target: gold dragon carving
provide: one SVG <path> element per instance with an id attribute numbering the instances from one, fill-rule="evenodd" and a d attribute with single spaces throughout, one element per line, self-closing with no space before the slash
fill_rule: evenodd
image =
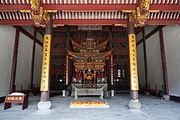
<path id="1" fill-rule="evenodd" d="M 138 6 L 135 11 L 134 9 L 131 14 L 130 21 L 135 21 L 138 23 L 135 25 L 141 27 L 144 26 L 148 16 L 149 12 L 150 4 L 150 0 L 140 0 L 139 8 Z"/>
<path id="2" fill-rule="evenodd" d="M 40 26 L 45 27 L 45 24 L 49 22 L 50 20 L 50 16 L 47 11 L 42 8 L 44 7 L 41 7 L 41 5 L 40 0 L 30 0 L 31 10 L 32 19 L 34 20 L 35 26 L 40 27 Z"/>
<path id="3" fill-rule="evenodd" d="M 30 1 L 31 7 L 31 9 L 35 10 L 39 10 L 40 8 L 40 0 L 32 0 Z"/>

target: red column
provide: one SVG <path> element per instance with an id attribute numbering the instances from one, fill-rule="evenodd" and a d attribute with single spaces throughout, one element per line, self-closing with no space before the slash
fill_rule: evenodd
<path id="1" fill-rule="evenodd" d="M 143 46 L 144 56 L 144 60 L 145 74 L 145 81 L 146 79 L 145 86 L 146 91 L 148 88 L 148 73 L 147 64 L 147 60 L 146 47 L 146 43 L 145 39 L 146 41 L 145 35 L 145 31 L 143 26 L 142 34 L 143 38 Z"/>
<path id="2" fill-rule="evenodd" d="M 164 93 L 165 95 L 169 95 L 168 79 L 167 68 L 166 61 L 166 57 L 164 43 L 163 31 L 162 26 L 159 30 L 160 45 L 161 55 L 162 66 L 163 76 L 164 89 Z"/>
<path id="3" fill-rule="evenodd" d="M 141 103 L 139 101 L 139 95 L 138 93 L 139 89 L 138 76 L 137 59 L 136 41 L 136 36 L 134 32 L 134 26 L 130 21 L 129 19 L 128 22 L 128 32 L 129 48 L 129 54 L 130 70 L 130 100 L 128 105 L 129 109 L 140 109 L 141 107 Z M 130 13 L 129 16 L 130 17 L 131 17 Z"/>
<path id="4" fill-rule="evenodd" d="M 32 54 L 31 67 L 31 89 L 33 89 L 33 81 L 34 73 L 34 69 L 35 55 L 36 41 L 36 32 L 34 27 L 34 36 L 33 45 Z"/>
<path id="5" fill-rule="evenodd" d="M 15 83 L 16 75 L 17 61 L 18 51 L 19 41 L 20 27 L 16 27 L 16 31 L 14 44 L 13 55 L 12 63 L 11 74 L 10 80 L 9 93 L 11 93 L 15 91 L 16 90 Z"/>

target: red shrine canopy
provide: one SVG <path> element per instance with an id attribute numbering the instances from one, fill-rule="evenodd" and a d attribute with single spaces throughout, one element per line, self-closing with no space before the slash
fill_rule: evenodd
<path id="1" fill-rule="evenodd" d="M 53 24 L 58 26 L 65 25 L 113 25 L 122 26 L 126 24 L 128 18 L 126 14 L 132 14 L 133 11 L 136 11 L 136 20 L 140 18 L 145 18 L 141 15 L 146 15 L 145 25 L 180 25 L 180 0 L 4 0 L 0 0 L 0 25 L 34 25 L 35 22 L 34 19 L 38 19 L 32 15 L 41 15 L 39 11 L 40 11 L 39 7 L 42 8 L 44 12 L 52 13 L 53 19 Z M 149 8 L 142 8 L 141 3 L 147 3 L 149 2 Z M 37 6 L 32 3 L 35 2 L 38 1 Z M 140 9 L 136 8 L 140 7 Z M 140 12 L 137 11 L 140 10 Z"/>

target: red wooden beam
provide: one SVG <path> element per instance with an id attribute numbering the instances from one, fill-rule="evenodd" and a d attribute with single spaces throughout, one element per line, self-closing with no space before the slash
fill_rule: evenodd
<path id="1" fill-rule="evenodd" d="M 46 10 L 50 10 L 67 11 L 112 11 L 129 10 L 133 10 L 135 9 L 137 5 L 133 4 L 133 5 L 128 4 L 126 5 L 110 4 L 112 5 L 108 4 L 101 5 L 95 4 L 80 4 L 74 5 L 76 4 L 72 5 L 73 4 L 68 5 L 64 4 L 60 5 L 51 5 L 47 4 L 49 5 L 43 5 L 43 8 Z M 30 5 L 0 5 L 0 10 L 3 11 L 9 11 L 26 10 L 31 10 Z"/>
<path id="2" fill-rule="evenodd" d="M 101 5 L 97 4 L 76 4 L 78 5 L 72 4 L 68 5 L 64 4 L 60 5 L 54 5 L 44 4 L 43 6 L 45 10 L 50 10 L 67 11 L 113 11 L 130 10 L 135 10 L 137 6 L 136 4 L 124 4 L 126 5 L 120 4 L 105 4 Z M 9 11 L 26 10 L 31 10 L 30 7 L 30 5 L 0 5 L 0 11 Z M 154 5 L 150 5 L 150 10 L 154 10 L 169 11 L 179 11 L 180 9 L 180 5 L 156 5 L 152 4 Z"/>
<path id="3" fill-rule="evenodd" d="M 180 5 L 169 5 L 165 4 L 167 5 L 164 5 L 160 4 L 162 5 L 156 4 L 152 4 L 154 5 L 150 5 L 150 10 L 154 10 L 167 11 L 180 11 Z"/>
<path id="4" fill-rule="evenodd" d="M 127 31 L 126 28 L 125 28 L 121 26 L 112 26 L 112 31 L 115 32 L 123 32 Z M 67 32 L 68 31 L 67 28 L 68 27 L 62 26 L 61 27 L 53 28 L 53 32 Z M 69 31 L 73 32 L 86 31 L 84 30 L 78 30 L 78 26 L 69 26 Z M 93 30 L 96 31 L 107 32 L 108 30 L 108 26 L 102 26 L 102 30 Z M 44 32 L 44 28 L 37 28 L 36 30 L 39 32 Z M 139 28 L 136 28 L 137 31 L 141 31 L 141 28 L 137 27 Z"/>
<path id="5" fill-rule="evenodd" d="M 55 24 L 70 25 L 106 25 L 121 24 L 126 24 L 126 20 L 121 20 L 115 19 L 117 20 L 112 19 L 102 20 L 96 20 L 98 19 L 94 20 L 89 19 L 87 20 L 72 20 L 69 19 L 65 20 L 54 20 L 53 23 Z M 0 25 L 22 25 L 20 26 L 25 25 L 34 25 L 34 22 L 31 20 L 0 20 Z"/>
<path id="6" fill-rule="evenodd" d="M 61 11 L 113 11 L 128 10 L 132 10 L 136 9 L 137 5 L 133 4 L 119 5 L 121 4 L 102 4 L 104 5 L 100 4 L 102 5 L 96 4 L 85 4 L 71 5 L 67 5 L 63 4 L 65 5 L 43 5 L 44 9 L 49 9 Z"/>
<path id="7" fill-rule="evenodd" d="M 34 22 L 31 20 L 0 20 L 0 25 L 9 25 L 22 26 L 30 25 L 34 25 Z"/>
<path id="8" fill-rule="evenodd" d="M 36 39 L 34 39 L 36 38 L 24 29 L 21 27 L 20 30 L 21 33 L 25 34 L 25 35 L 33 40 L 35 40 L 35 42 L 39 44 L 41 46 L 43 46 L 43 44 L 40 40 Z"/>
<path id="9" fill-rule="evenodd" d="M 164 43 L 163 30 L 161 27 L 159 30 L 159 37 L 160 43 L 161 57 L 162 66 L 163 76 L 164 89 L 164 93 L 165 95 L 169 95 L 169 91 L 168 80 L 168 74 L 166 60 L 165 48 Z"/>
<path id="10" fill-rule="evenodd" d="M 54 24 L 71 25 L 107 25 L 122 24 L 126 24 L 126 20 L 124 19 L 108 19 L 104 20 L 96 19 L 90 20 L 92 19 L 84 20 L 66 19 L 68 20 L 54 20 Z M 0 25 L 15 25 L 19 26 L 28 25 L 34 25 L 34 22 L 31 20 L 0 20 Z M 146 23 L 146 25 L 178 25 L 180 24 L 180 20 L 147 20 Z"/>
<path id="11" fill-rule="evenodd" d="M 33 47 L 32 52 L 31 65 L 31 86 L 30 86 L 32 90 L 34 87 L 33 83 L 34 79 L 34 70 L 35 56 L 36 42 L 37 31 L 36 33 L 35 29 L 34 27 L 34 34 Z"/>
<path id="12" fill-rule="evenodd" d="M 92 19 L 84 20 L 78 20 L 68 19 L 66 20 L 54 20 L 54 22 L 52 23 L 56 24 L 71 25 L 107 25 L 122 24 L 126 24 L 126 21 L 128 20 L 124 19 L 111 19 L 99 20 L 95 19 L 91 20 Z M 149 25 L 178 25 L 180 24 L 180 20 L 147 20 L 146 24 Z"/>
<path id="13" fill-rule="evenodd" d="M 159 31 L 160 27 L 161 28 L 165 26 L 159 26 L 157 27 L 148 34 L 142 39 L 137 42 L 137 46 L 143 42 L 145 40 L 146 40 L 154 34 Z"/>
<path id="14" fill-rule="evenodd" d="M 24 10 L 31 10 L 30 5 L 0 5 L 0 11 L 11 11 Z"/>
<path id="15" fill-rule="evenodd" d="M 92 19 L 82 20 L 84 19 L 81 20 L 77 19 L 79 20 L 67 19 L 65 20 L 54 20 L 53 23 L 56 24 L 71 25 L 106 25 L 121 24 L 126 24 L 126 20 L 111 19 L 101 20 L 96 19 L 90 20 Z"/>
<path id="16" fill-rule="evenodd" d="M 147 63 L 147 56 L 146 52 L 147 54 L 146 49 L 146 43 L 145 38 L 146 40 L 145 35 L 145 30 L 144 26 L 142 32 L 143 46 L 144 58 L 144 62 L 145 76 L 145 88 L 147 91 L 148 87 L 148 69 L 147 66 L 148 68 Z"/>
<path id="17" fill-rule="evenodd" d="M 126 32 L 127 30 L 127 29 L 121 26 L 112 26 L 112 32 Z M 67 32 L 67 27 L 63 26 L 55 28 L 53 28 L 53 32 Z M 69 30 L 72 32 L 77 32 L 86 31 L 84 30 L 78 30 L 78 26 L 69 26 Z M 108 26 L 102 26 L 102 30 L 93 30 L 96 31 L 107 32 L 108 30 Z M 39 32 L 44 32 L 44 28 L 38 27 L 40 28 L 36 28 L 36 31 Z M 137 32 L 139 32 L 143 29 L 140 27 L 139 27 L 135 28 L 136 33 Z"/>
<path id="18" fill-rule="evenodd" d="M 176 19 L 177 20 L 147 20 L 146 23 L 148 25 L 180 25 L 180 20 Z"/>

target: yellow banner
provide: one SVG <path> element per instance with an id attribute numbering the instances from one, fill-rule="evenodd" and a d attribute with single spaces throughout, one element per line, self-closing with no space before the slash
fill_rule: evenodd
<path id="1" fill-rule="evenodd" d="M 41 86 L 40 90 L 43 91 L 48 91 L 49 89 L 49 77 L 50 61 L 50 56 L 51 40 L 51 35 L 44 35 L 43 51 L 42 63 L 42 67 L 41 80 Z"/>
<path id="2" fill-rule="evenodd" d="M 139 90 L 138 81 L 138 75 L 137 70 L 138 72 L 137 67 L 137 59 L 136 44 L 136 35 L 134 34 L 130 34 L 128 35 L 129 39 L 129 49 L 130 63 L 130 70 L 131 84 L 131 90 Z"/>

